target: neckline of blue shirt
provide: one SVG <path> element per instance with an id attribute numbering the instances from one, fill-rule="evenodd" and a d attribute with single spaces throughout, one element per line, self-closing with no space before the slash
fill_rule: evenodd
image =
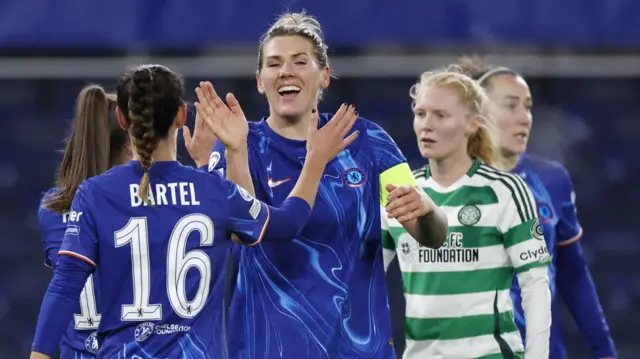
<path id="1" fill-rule="evenodd" d="M 267 123 L 267 117 L 264 117 L 257 123 L 259 128 L 263 131 L 266 137 L 275 140 L 279 143 L 292 148 L 299 149 L 304 149 L 306 152 L 306 140 L 301 140 L 291 139 L 283 136 L 274 131 Z M 321 128 L 327 121 L 329 114 L 323 113 L 319 115 L 318 128 Z"/>

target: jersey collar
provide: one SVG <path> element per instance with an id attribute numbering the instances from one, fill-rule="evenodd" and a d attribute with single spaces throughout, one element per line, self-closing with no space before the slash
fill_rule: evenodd
<path id="1" fill-rule="evenodd" d="M 482 164 L 481 160 L 476 158 L 473 162 L 470 168 L 467 172 L 466 175 L 469 177 L 473 176 L 477 171 L 478 169 Z M 424 171 L 426 179 L 427 179 L 431 178 L 430 167 L 427 163 L 424 168 L 425 168 Z"/>

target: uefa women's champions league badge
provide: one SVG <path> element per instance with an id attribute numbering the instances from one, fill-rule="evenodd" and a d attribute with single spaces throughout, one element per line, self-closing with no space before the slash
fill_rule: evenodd
<path id="1" fill-rule="evenodd" d="M 241 196 L 245 201 L 250 202 L 254 200 L 253 196 L 247 191 L 245 189 L 238 185 L 236 185 L 237 188 Z"/>
<path id="2" fill-rule="evenodd" d="M 366 181 L 366 175 L 364 171 L 359 168 L 350 168 L 344 171 L 343 176 L 343 180 L 346 185 L 353 188 L 357 188 L 363 186 Z"/>
<path id="3" fill-rule="evenodd" d="M 208 170 L 209 172 L 213 171 L 220 160 L 221 159 L 221 155 L 219 152 L 215 151 L 211 153 L 209 160 L 208 166 Z"/>

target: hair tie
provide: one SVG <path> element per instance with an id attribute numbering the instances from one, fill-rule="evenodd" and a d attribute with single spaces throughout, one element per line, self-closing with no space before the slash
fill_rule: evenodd
<path id="1" fill-rule="evenodd" d="M 477 79 L 477 83 L 481 85 L 491 77 L 498 74 L 509 73 L 515 73 L 515 71 L 509 68 L 505 67 L 498 67 L 488 71 Z"/>

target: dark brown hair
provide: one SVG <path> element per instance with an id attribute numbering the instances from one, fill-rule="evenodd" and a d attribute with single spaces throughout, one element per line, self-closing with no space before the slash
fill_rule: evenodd
<path id="1" fill-rule="evenodd" d="M 116 164 L 127 144 L 128 138 L 128 133 L 120 128 L 115 112 L 116 100 L 115 95 L 106 93 L 103 88 L 97 85 L 89 85 L 82 89 L 77 98 L 75 116 L 72 121 L 70 133 L 67 139 L 62 161 L 59 167 L 56 182 L 57 191 L 44 200 L 44 208 L 61 213 L 69 210 L 77 189 L 84 180 L 102 173 L 112 166 Z"/>
<path id="2" fill-rule="evenodd" d="M 466 56 L 459 59 L 456 65 L 468 76 L 475 80 L 485 89 L 489 89 L 491 84 L 491 80 L 494 76 L 507 74 L 514 76 L 520 76 L 519 73 L 512 69 L 505 67 L 494 66 L 487 63 L 480 57 L 476 55 L 472 56 Z"/>
<path id="3" fill-rule="evenodd" d="M 143 65 L 131 71 L 126 72 L 119 81 L 117 87 L 117 100 L 118 106 L 124 115 L 137 153 L 139 157 L 144 173 L 140 183 L 140 195 L 144 202 L 148 202 L 148 194 L 150 182 L 149 171 L 153 163 L 153 155 L 159 140 L 167 138 L 169 130 L 174 123 L 178 112 L 183 103 L 183 82 L 181 78 L 166 67 L 159 65 Z"/>

